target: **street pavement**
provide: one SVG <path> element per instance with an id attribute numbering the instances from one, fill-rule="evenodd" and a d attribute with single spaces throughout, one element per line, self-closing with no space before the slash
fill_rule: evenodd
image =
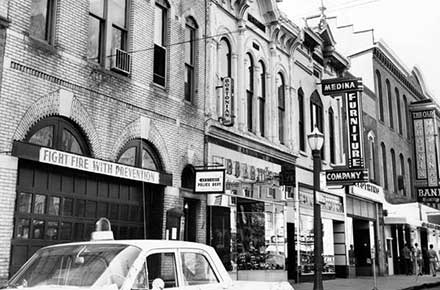
<path id="1" fill-rule="evenodd" d="M 395 275 L 393 276 L 377 277 L 377 290 L 399 290 L 432 289 L 440 289 L 440 276 L 434 277 L 427 275 L 417 277 L 414 275 L 410 276 L 402 275 Z M 342 279 L 326 280 L 323 282 L 324 290 L 375 290 L 373 277 L 356 277 L 358 278 Z M 313 283 L 302 283 L 296 284 L 292 281 L 291 283 L 295 290 L 313 290 Z"/>

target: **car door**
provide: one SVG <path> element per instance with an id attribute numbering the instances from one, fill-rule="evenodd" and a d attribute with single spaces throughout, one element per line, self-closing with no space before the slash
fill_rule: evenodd
<path id="1" fill-rule="evenodd" d="M 207 253 L 202 250 L 192 249 L 179 249 L 178 255 L 177 259 L 181 285 L 180 289 L 191 290 L 219 290 L 228 289 L 224 287 L 224 282 L 214 262 Z"/>

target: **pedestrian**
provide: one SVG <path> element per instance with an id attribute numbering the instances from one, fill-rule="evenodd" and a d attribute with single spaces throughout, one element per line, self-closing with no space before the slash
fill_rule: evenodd
<path id="1" fill-rule="evenodd" d="M 411 251 L 408 246 L 408 243 L 407 243 L 402 250 L 403 257 L 404 261 L 404 267 L 405 273 L 406 275 L 410 275 L 411 269 Z"/>
<path id="2" fill-rule="evenodd" d="M 428 253 L 430 268 L 430 272 L 434 278 L 436 275 L 436 263 L 437 263 L 439 259 L 437 253 L 433 248 L 433 244 L 430 244 L 429 248 Z"/>
<path id="3" fill-rule="evenodd" d="M 418 243 L 415 243 L 414 246 L 414 251 L 415 263 L 416 267 L 415 274 L 422 276 L 423 274 L 423 259 L 422 250 L 418 247 Z"/>
<path id="4" fill-rule="evenodd" d="M 349 256 L 349 265 L 353 265 L 351 266 L 355 265 L 355 255 L 353 246 L 351 243 L 350 248 L 348 252 Z"/>

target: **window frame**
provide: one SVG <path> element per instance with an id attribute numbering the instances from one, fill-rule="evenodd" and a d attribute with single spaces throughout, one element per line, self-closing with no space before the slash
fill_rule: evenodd
<path id="1" fill-rule="evenodd" d="M 54 45 L 55 40 L 56 24 L 56 9 L 57 7 L 56 0 L 47 0 L 46 14 L 45 31 L 45 36 L 43 40 L 39 37 L 35 35 L 31 34 L 31 30 L 29 29 L 29 36 L 34 39 L 45 42 L 49 45 Z M 31 18 L 32 18 L 32 14 L 29 23 L 31 28 L 33 25 Z M 31 11 L 32 9 L 32 4 L 35 0 L 32 0 L 30 4 L 31 6 Z"/>
<path id="2" fill-rule="evenodd" d="M 135 162 L 134 166 L 140 168 L 144 168 L 142 167 L 143 157 L 143 150 L 146 150 L 149 154 L 151 158 L 156 166 L 156 169 L 149 169 L 147 170 L 163 171 L 163 164 L 161 159 L 155 147 L 151 143 L 146 141 L 142 139 L 133 139 L 128 142 L 125 145 L 118 154 L 116 159 L 118 163 L 122 155 L 128 150 L 134 147 L 135 149 Z M 128 166 L 133 166 L 132 164 Z M 125 163 L 120 163 L 123 164 Z"/>
<path id="3" fill-rule="evenodd" d="M 185 101 L 192 103 L 194 101 L 195 89 L 195 74 L 196 56 L 196 52 L 197 48 L 196 44 L 197 28 L 198 30 L 197 24 L 192 17 L 187 17 L 185 25 L 185 40 L 184 38 L 185 44 L 185 77 L 191 79 L 187 82 L 186 80 L 184 83 L 185 88 L 184 93 L 184 97 Z M 188 45 L 190 50 L 189 54 L 190 58 L 189 62 L 187 61 L 186 56 Z M 189 40 L 186 39 L 186 35 L 187 31 L 189 34 Z M 187 84 L 188 82 L 189 90 L 186 89 Z"/>
<path id="4" fill-rule="evenodd" d="M 386 80 L 386 85 L 388 101 L 389 117 L 389 122 L 390 128 L 394 129 L 394 124 L 393 107 L 393 102 L 392 97 L 391 84 L 389 80 L 387 78 Z"/>
<path id="5" fill-rule="evenodd" d="M 281 144 L 285 144 L 286 140 L 285 141 L 286 126 L 285 122 L 286 114 L 286 89 L 285 78 L 282 72 L 278 72 L 276 76 L 279 76 L 280 84 L 277 84 L 277 93 L 278 103 L 277 101 L 278 109 L 278 139 L 280 143 Z"/>
<path id="6" fill-rule="evenodd" d="M 160 39 L 161 39 L 161 43 L 156 43 L 156 37 L 157 39 L 156 30 L 156 14 L 153 20 L 153 27 L 154 25 L 153 36 L 154 51 L 153 58 L 153 83 L 162 87 L 167 87 L 168 56 L 168 39 L 167 37 L 168 33 L 168 29 L 169 5 L 164 1 L 160 1 L 156 0 L 154 7 L 154 12 L 155 14 L 159 8 L 162 14 L 161 21 L 161 27 L 162 27 Z M 163 74 L 159 67 L 159 61 L 163 61 Z M 159 59 L 159 53 L 161 52 L 164 54 L 163 59 Z"/>
<path id="7" fill-rule="evenodd" d="M 387 162 L 387 157 L 386 146 L 383 141 L 381 144 L 382 161 L 383 175 L 383 186 L 386 190 L 389 188 L 388 183 L 388 179 Z"/>
<path id="8" fill-rule="evenodd" d="M 329 139 L 330 159 L 330 163 L 335 164 L 336 160 L 335 140 L 335 127 L 334 112 L 332 108 L 330 106 L 328 115 L 329 121 Z"/>
<path id="9" fill-rule="evenodd" d="M 258 98 L 259 104 L 259 113 L 258 111 L 259 119 L 259 126 L 260 136 L 264 137 L 266 132 L 265 131 L 265 116 L 266 96 L 266 69 L 264 64 L 261 60 L 258 62 L 261 69 L 260 78 L 260 94 Z"/>
<path id="10" fill-rule="evenodd" d="M 305 152 L 306 148 L 305 143 L 306 138 L 305 137 L 305 131 L 304 112 L 304 92 L 301 87 L 298 90 L 298 107 L 299 127 L 298 126 L 299 134 L 299 148 L 300 150 Z"/>
<path id="11" fill-rule="evenodd" d="M 380 121 L 384 122 L 384 102 L 383 95 L 382 82 L 381 75 L 379 70 L 376 70 L 376 81 L 377 91 L 379 99 L 379 113 Z"/>
<path id="12" fill-rule="evenodd" d="M 398 130 L 399 134 L 403 135 L 402 117 L 401 107 L 400 100 L 400 94 L 398 89 L 396 86 L 395 90 L 396 100 L 397 113 L 398 121 Z"/>
<path id="13" fill-rule="evenodd" d="M 255 70 L 254 61 L 252 56 L 250 53 L 246 53 L 246 61 L 245 59 L 247 77 L 246 88 L 246 111 L 247 129 L 250 133 L 254 131 L 253 120 L 253 112 L 254 84 L 254 78 Z"/>

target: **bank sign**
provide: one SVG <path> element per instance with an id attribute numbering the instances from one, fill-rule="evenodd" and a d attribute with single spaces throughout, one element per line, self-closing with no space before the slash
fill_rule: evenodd
<path id="1" fill-rule="evenodd" d="M 435 186 L 433 187 L 418 187 L 416 188 L 417 196 L 417 200 L 418 202 L 427 203 L 439 203 L 440 201 L 440 188 L 439 186 Z"/>
<path id="2" fill-rule="evenodd" d="M 368 181 L 368 171 L 363 169 L 335 169 L 331 170 L 327 170 L 325 173 L 327 185 L 352 185 L 356 183 Z"/>
<path id="3" fill-rule="evenodd" d="M 195 186 L 194 193 L 225 193 L 225 169 L 207 169 L 205 170 L 196 170 L 195 175 Z"/>

